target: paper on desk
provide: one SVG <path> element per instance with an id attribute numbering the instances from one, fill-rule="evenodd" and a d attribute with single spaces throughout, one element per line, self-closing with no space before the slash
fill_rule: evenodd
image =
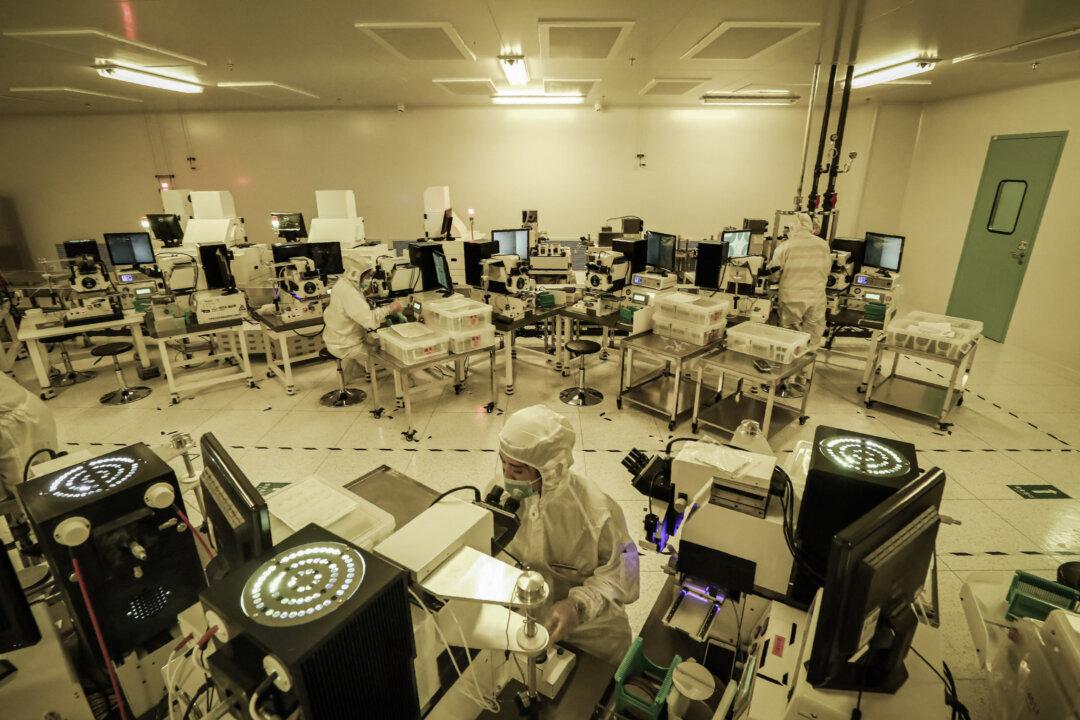
<path id="1" fill-rule="evenodd" d="M 356 508 L 357 504 L 354 498 L 344 491 L 329 484 L 317 476 L 311 476 L 300 482 L 294 483 L 268 497 L 267 501 L 270 512 L 294 531 L 299 530 L 312 523 L 327 527 Z"/>

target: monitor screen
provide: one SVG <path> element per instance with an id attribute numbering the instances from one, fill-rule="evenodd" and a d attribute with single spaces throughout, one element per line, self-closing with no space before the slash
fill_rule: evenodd
<path id="1" fill-rule="evenodd" d="M 232 287 L 234 283 L 229 265 L 226 245 L 222 243 L 199 245 L 200 263 L 208 289 L 224 289 Z"/>
<path id="2" fill-rule="evenodd" d="M 434 269 L 437 284 L 447 292 L 451 292 L 453 288 L 451 277 L 445 254 L 440 251 L 430 253 Z"/>
<path id="3" fill-rule="evenodd" d="M 864 239 L 834 237 L 830 244 L 830 249 L 834 251 L 845 251 L 850 253 L 855 272 L 859 271 L 863 264 L 864 255 L 866 243 Z"/>
<path id="4" fill-rule="evenodd" d="M 448 208 L 444 211 L 442 222 L 441 224 L 439 237 L 446 238 L 450 238 L 451 236 L 453 224 L 453 214 L 452 209 Z"/>
<path id="5" fill-rule="evenodd" d="M 302 213 L 296 212 L 273 212 L 271 215 L 271 226 L 280 236 L 284 236 L 296 238 L 303 237 L 307 237 L 307 233 Z"/>
<path id="6" fill-rule="evenodd" d="M 889 235 L 867 231 L 866 236 L 863 261 L 863 267 L 872 267 L 893 272 L 899 272 L 905 238 L 901 236 Z"/>
<path id="7" fill-rule="evenodd" d="M 133 233 L 106 233 L 104 237 L 110 261 L 114 266 L 121 265 L 149 265 L 155 262 L 154 252 L 151 243 L 149 233 L 141 232 Z"/>
<path id="8" fill-rule="evenodd" d="M 311 242 L 306 244 L 310 252 L 310 256 L 314 262 L 316 270 L 322 276 L 343 274 L 344 270 L 342 256 L 341 243 L 335 241 Z"/>
<path id="9" fill-rule="evenodd" d="M 90 255 L 97 263 L 102 263 L 102 259 L 98 245 L 96 241 L 91 239 L 84 239 L 80 240 L 72 240 L 63 242 L 63 249 L 66 258 L 73 260 L 84 255 Z"/>
<path id="10" fill-rule="evenodd" d="M 179 216 L 172 214 L 146 214 L 147 224 L 155 238 L 166 244 L 175 243 L 182 241 L 184 235 Z"/>
<path id="11" fill-rule="evenodd" d="M 0 654 L 6 653 L 36 644 L 42 637 L 10 556 L 6 549 L 0 548 Z"/>
<path id="12" fill-rule="evenodd" d="M 309 249 L 309 244 L 305 243 L 276 243 L 271 246 L 273 261 L 276 264 L 290 263 L 294 258 L 301 257 L 312 258 Z"/>
<path id="13" fill-rule="evenodd" d="M 529 228 L 519 228 L 517 229 L 493 230 L 490 237 L 499 244 L 499 254 L 513 254 L 518 256 L 523 259 L 528 258 L 529 242 Z"/>
<path id="14" fill-rule="evenodd" d="M 676 236 L 673 235 L 647 231 L 645 237 L 647 243 L 646 264 L 655 268 L 671 271 L 675 271 L 675 258 Z"/>
<path id="15" fill-rule="evenodd" d="M 254 558 L 272 546 L 269 510 L 266 502 L 212 433 L 205 433 L 200 440 L 204 468 L 200 481 L 205 509 L 219 563 L 226 566 L 217 568 L 218 573 L 227 570 Z"/>
<path id="16" fill-rule="evenodd" d="M 768 220 L 762 219 L 758 219 L 744 218 L 744 223 L 743 228 L 749 230 L 754 234 L 765 234 L 768 230 Z"/>
<path id="17" fill-rule="evenodd" d="M 727 258 L 740 258 L 749 256 L 752 231 L 748 229 L 743 230 L 723 231 L 721 238 L 722 242 L 728 243 Z"/>

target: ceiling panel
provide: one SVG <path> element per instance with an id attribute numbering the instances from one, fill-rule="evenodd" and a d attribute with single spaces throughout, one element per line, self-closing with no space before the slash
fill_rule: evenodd
<path id="1" fill-rule="evenodd" d="M 683 55 L 683 59 L 714 60 L 750 60 L 778 47 L 812 30 L 818 24 L 809 22 L 741 21 L 724 21 L 701 39 Z"/>
<path id="2" fill-rule="evenodd" d="M 539 25 L 541 54 L 553 59 L 590 60 L 604 60 L 613 57 L 619 50 L 634 26 L 634 22 L 627 20 L 540 20 Z"/>
<path id="3" fill-rule="evenodd" d="M 436 79 L 431 81 L 448 92 L 453 95 L 462 96 L 474 96 L 489 97 L 496 93 L 496 87 L 490 79 L 484 78 L 477 79 Z"/>
<path id="4" fill-rule="evenodd" d="M 641 95 L 683 95 L 709 81 L 711 78 L 672 78 L 668 79 L 658 78 L 654 78 L 647 83 L 641 90 Z"/>
<path id="5" fill-rule="evenodd" d="M 475 60 L 475 56 L 468 48 L 457 31 L 449 22 L 393 22 L 381 23 L 371 22 L 369 23 L 357 23 L 356 27 L 366 34 L 390 52 L 406 60 L 442 61 L 451 60 Z"/>
<path id="6" fill-rule="evenodd" d="M 559 94 L 579 94 L 584 96 L 588 96 L 600 81 L 599 79 L 554 79 L 544 78 L 544 93 Z"/>

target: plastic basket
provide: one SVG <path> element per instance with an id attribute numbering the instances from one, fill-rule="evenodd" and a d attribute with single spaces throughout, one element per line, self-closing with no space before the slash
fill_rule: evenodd
<path id="1" fill-rule="evenodd" d="M 688 342 L 699 345 L 707 345 L 722 339 L 724 335 L 725 326 L 724 322 L 712 325 L 702 325 L 686 321 L 672 321 L 665 329 L 664 336 L 674 339 Z"/>
<path id="2" fill-rule="evenodd" d="M 692 303 L 700 299 L 699 296 L 683 292 L 674 292 L 670 293 L 666 293 L 656 296 L 653 303 L 655 316 L 672 320 L 679 319 L 679 307 L 683 305 Z"/>
<path id="3" fill-rule="evenodd" d="M 901 318 L 895 319 L 886 328 L 886 343 L 901 348 L 906 348 L 948 359 L 955 359 L 967 353 L 977 341 L 982 331 L 983 324 L 977 321 L 918 311 L 913 311 Z M 951 336 L 946 336 L 920 328 L 920 323 L 944 323 L 951 326 Z"/>
<path id="4" fill-rule="evenodd" d="M 778 327 L 756 322 L 744 322 L 726 330 L 727 348 L 746 354 L 787 365 L 802 356 L 808 349 L 810 338 L 808 333 Z"/>
<path id="5" fill-rule="evenodd" d="M 731 307 L 730 301 L 723 298 L 705 297 L 698 296 L 694 301 L 678 304 L 675 309 L 676 319 L 683 322 L 714 327 L 725 322 Z"/>
<path id="6" fill-rule="evenodd" d="M 669 666 L 661 666 L 653 663 L 646 657 L 642 648 L 643 638 L 637 637 L 621 662 L 614 676 L 615 686 L 615 711 L 620 714 L 633 713 L 632 717 L 642 717 L 651 720 L 657 720 L 665 709 L 667 697 L 672 686 L 674 669 L 681 661 L 681 657 L 676 655 Z M 627 692 L 626 685 L 628 681 L 641 676 L 659 686 L 657 692 L 650 703 Z"/>
<path id="7" fill-rule="evenodd" d="M 449 336 L 446 332 L 417 323 L 407 323 L 379 330 L 378 335 L 383 351 L 405 364 L 413 364 L 427 359 L 448 355 Z"/>
<path id="8" fill-rule="evenodd" d="M 474 329 L 491 324 L 492 309 L 490 305 L 467 299 L 462 297 L 429 303 L 424 310 L 424 319 L 427 324 L 451 333 Z"/>
<path id="9" fill-rule="evenodd" d="M 1074 612 L 1080 609 L 1080 592 L 1059 583 L 1022 571 L 1017 571 L 1013 579 L 1006 597 L 1009 606 L 1005 616 L 1011 620 L 1024 617 L 1043 621 L 1053 609 L 1061 609 Z"/>
<path id="10" fill-rule="evenodd" d="M 495 341 L 495 331 L 492 325 L 480 328 L 449 333 L 449 352 L 454 353 L 462 353 L 482 348 L 490 347 Z"/>

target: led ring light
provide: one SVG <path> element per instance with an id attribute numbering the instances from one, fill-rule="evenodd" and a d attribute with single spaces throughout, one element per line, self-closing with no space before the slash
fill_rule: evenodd
<path id="1" fill-rule="evenodd" d="M 845 470 L 853 472 L 863 473 L 875 477 L 888 478 L 902 476 L 910 470 L 910 462 L 892 448 L 872 439 L 849 436 L 840 436 L 822 440 L 819 444 L 819 448 L 824 455 Z"/>
<path id="2" fill-rule="evenodd" d="M 365 571 L 364 559 L 356 550 L 340 543 L 308 543 L 291 549 L 263 564 L 249 579 L 245 585 L 241 599 L 243 612 L 258 623 L 267 626 L 282 627 L 301 625 L 332 612 L 353 595 L 363 579 Z"/>
<path id="3" fill-rule="evenodd" d="M 137 459 L 120 456 L 105 456 L 73 467 L 58 476 L 47 485 L 46 494 L 63 499 L 83 499 L 121 486 L 133 477 L 141 464 Z"/>

